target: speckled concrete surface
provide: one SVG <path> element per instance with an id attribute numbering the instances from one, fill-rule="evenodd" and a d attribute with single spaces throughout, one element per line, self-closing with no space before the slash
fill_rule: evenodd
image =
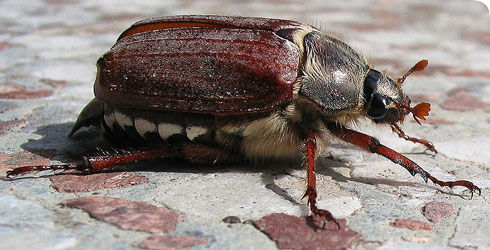
<path id="1" fill-rule="evenodd" d="M 404 88 L 414 102 L 426 101 L 432 104 L 431 114 L 421 127 L 409 118 L 403 125 L 406 134 L 431 140 L 439 151 L 437 155 L 424 152 L 424 148 L 399 138 L 386 127 L 375 126 L 366 120 L 354 128 L 378 138 L 383 143 L 411 158 L 436 177 L 443 180 L 467 179 L 482 188 L 482 195 L 471 199 L 463 188 L 447 189 L 424 183 L 421 177 L 412 177 L 407 171 L 383 158 L 366 153 L 334 140 L 318 163 L 319 207 L 328 209 L 338 218 L 344 218 L 350 236 L 341 236 L 343 231 L 313 235 L 307 243 L 276 230 L 284 228 L 293 230 L 308 210 L 301 197 L 305 189 L 305 173 L 299 166 L 299 160 L 266 163 L 253 166 L 247 164 L 222 167 L 200 167 L 174 161 L 156 161 L 131 164 L 132 172 L 86 177 L 25 178 L 13 180 L 0 180 L 0 241 L 5 249 L 45 248 L 58 249 L 185 248 L 246 248 L 269 249 L 277 247 L 328 247 L 332 246 L 365 249 L 389 249 L 490 248 L 489 227 L 490 147 L 490 18 L 484 5 L 475 1 L 451 0 L 429 1 L 268 1 L 147 1 L 136 3 L 129 1 L 2 0 L 0 4 L 0 170 L 2 175 L 16 166 L 71 162 L 97 146 L 106 145 L 95 130 L 84 131 L 73 139 L 66 137 L 78 113 L 91 98 L 97 58 L 110 48 L 121 31 L 137 20 L 157 16 L 181 14 L 211 14 L 257 16 L 291 19 L 309 23 L 342 38 L 365 55 L 374 66 L 397 77 L 422 58 L 431 62 L 425 71 L 412 75 L 406 82 Z M 175 219 L 163 221 L 170 225 L 161 226 L 155 211 L 170 211 Z M 242 223 L 222 222 L 226 216 L 237 216 Z M 261 220 L 268 228 L 254 227 L 252 220 Z"/>

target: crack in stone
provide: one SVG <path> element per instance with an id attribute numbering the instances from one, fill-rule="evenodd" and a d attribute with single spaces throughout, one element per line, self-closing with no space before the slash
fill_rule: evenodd
<path id="1" fill-rule="evenodd" d="M 477 248 L 477 246 L 470 245 L 466 246 L 462 246 L 451 244 L 451 242 L 454 238 L 456 234 L 458 227 L 456 222 L 459 216 L 460 216 L 461 208 L 459 208 L 456 214 L 454 221 L 454 229 L 452 235 L 449 237 L 447 245 L 449 247 L 453 247 L 458 249 Z"/>

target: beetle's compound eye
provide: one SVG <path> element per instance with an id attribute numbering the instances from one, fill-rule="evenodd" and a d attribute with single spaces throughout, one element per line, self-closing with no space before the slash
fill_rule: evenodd
<path id="1" fill-rule="evenodd" d="M 370 117 L 374 119 L 378 119 L 382 118 L 387 114 L 388 110 L 388 105 L 390 105 L 392 101 L 387 97 L 377 93 L 373 93 L 371 101 L 371 104 L 367 113 Z"/>
<path id="2" fill-rule="evenodd" d="M 388 105 L 390 101 L 386 96 L 377 93 L 377 87 L 383 76 L 378 70 L 370 69 L 365 79 L 363 88 L 364 100 L 364 106 L 367 110 L 368 115 L 374 119 L 383 118 L 387 112 L 386 105 Z"/>

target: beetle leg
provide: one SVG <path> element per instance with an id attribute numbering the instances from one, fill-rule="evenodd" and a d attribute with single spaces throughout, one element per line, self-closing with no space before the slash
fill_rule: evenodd
<path id="1" fill-rule="evenodd" d="M 180 153 L 179 157 L 184 159 L 192 163 L 199 164 L 219 164 L 231 162 L 237 162 L 241 157 L 225 149 L 209 146 L 203 144 L 195 143 L 185 143 L 180 145 L 179 152 Z"/>
<path id="2" fill-rule="evenodd" d="M 432 143 L 428 141 L 421 139 L 411 137 L 405 134 L 402 130 L 396 123 L 392 122 L 393 123 L 390 123 L 392 131 L 396 133 L 399 137 L 404 139 L 408 141 L 411 141 L 415 143 L 419 143 L 422 144 L 427 147 L 427 149 L 435 153 L 437 153 L 437 151 Z"/>
<path id="3" fill-rule="evenodd" d="M 145 160 L 161 158 L 181 158 L 197 164 L 216 164 L 234 160 L 238 158 L 231 153 L 225 150 L 201 144 L 185 142 L 178 145 L 136 149 L 129 149 L 119 150 L 109 153 L 106 152 L 100 155 L 92 156 L 82 156 L 83 161 L 79 163 L 59 165 L 49 165 L 25 166 L 16 168 L 7 172 L 7 177 L 14 176 L 31 172 L 35 172 L 51 170 L 68 170 L 72 169 L 87 172 L 95 172 L 108 169 L 113 165 L 134 162 L 141 160 Z"/>
<path id="4" fill-rule="evenodd" d="M 51 170 L 71 170 L 69 169 L 81 170 L 85 168 L 83 163 L 79 163 L 77 164 L 72 164 L 50 165 L 44 165 L 26 166 L 18 167 L 11 170 L 7 171 L 7 178 L 11 178 L 12 176 L 16 176 L 22 174 Z"/>
<path id="5" fill-rule="evenodd" d="M 302 198 L 308 197 L 308 202 L 311 211 L 313 215 L 318 216 L 324 219 L 324 223 L 322 228 L 324 229 L 327 222 L 331 219 L 337 226 L 340 230 L 340 225 L 335 219 L 329 211 L 317 208 L 316 203 L 317 194 L 316 189 L 316 167 L 315 163 L 316 151 L 316 139 L 314 134 L 310 133 L 307 138 L 305 144 L 306 148 L 306 152 L 304 160 L 304 163 L 307 167 L 308 171 L 307 182 L 308 180 L 307 190 Z"/>
<path id="6" fill-rule="evenodd" d="M 173 157 L 177 155 L 177 151 L 171 147 L 157 147 L 155 148 L 149 148 L 126 150 L 122 150 L 113 154 L 106 154 L 94 156 L 84 156 L 83 160 L 89 171 L 98 171 L 106 169 L 114 165 L 119 164 L 134 162 L 141 160 L 146 160 L 150 159 L 163 158 Z"/>
<path id="7" fill-rule="evenodd" d="M 393 162 L 400 165 L 406 169 L 414 176 L 418 173 L 423 177 L 426 184 L 428 179 L 432 181 L 432 182 L 441 186 L 447 186 L 451 188 L 455 186 L 463 186 L 467 188 L 471 191 L 471 197 L 473 197 L 473 193 L 477 190 L 480 196 L 481 192 L 480 188 L 475 185 L 471 182 L 465 180 L 451 181 L 441 181 L 431 175 L 414 162 L 401 154 L 381 144 L 377 139 L 362 133 L 346 128 L 339 124 L 330 122 L 326 123 L 327 127 L 334 135 L 347 142 L 369 151 L 383 156 L 389 159 Z"/>
<path id="8" fill-rule="evenodd" d="M 152 148 L 116 150 L 114 153 L 103 153 L 102 155 L 90 156 L 82 156 L 83 161 L 78 163 L 59 165 L 48 165 L 26 166 L 16 168 L 7 172 L 7 177 L 14 176 L 31 172 L 35 172 L 51 170 L 70 170 L 72 169 L 87 172 L 95 172 L 108 169 L 112 166 L 118 164 L 134 162 L 140 160 L 153 159 L 158 158 L 173 157 L 177 155 L 177 151 L 170 147 L 160 147 L 156 148 Z"/>
<path id="9" fill-rule="evenodd" d="M 215 164 L 229 161 L 235 158 L 233 154 L 223 149 L 218 148 L 197 143 L 187 142 L 183 142 L 175 145 L 131 150 L 126 150 L 113 154 L 88 157 L 83 157 L 84 161 L 90 170 L 101 170 L 117 164 L 133 162 L 140 160 L 144 160 L 160 158 L 180 158 L 196 164 Z"/>

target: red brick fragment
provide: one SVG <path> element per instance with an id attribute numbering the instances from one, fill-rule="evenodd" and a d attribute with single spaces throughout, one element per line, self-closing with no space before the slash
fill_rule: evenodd
<path id="1" fill-rule="evenodd" d="M 122 187 L 130 185 L 136 185 L 146 183 L 148 182 L 148 178 L 131 172 L 116 172 L 114 173 L 102 173 L 86 175 L 73 175 L 69 174 L 63 175 L 57 175 L 50 177 L 52 182 L 51 186 L 59 192 L 91 192 L 97 190 L 113 188 Z"/>
<path id="2" fill-rule="evenodd" d="M 49 96 L 52 94 L 52 90 L 30 90 L 23 86 L 16 85 L 16 84 L 9 83 L 2 86 L 0 86 L 0 98 L 15 99 L 32 99 L 44 97 Z"/>
<path id="3" fill-rule="evenodd" d="M 440 104 L 441 108 L 449 110 L 464 111 L 469 111 L 477 109 L 485 108 L 490 106 L 490 104 L 484 102 L 480 100 L 476 97 L 468 94 L 471 90 L 466 88 L 455 88 L 448 92 L 448 97 L 444 102 Z"/>
<path id="4" fill-rule="evenodd" d="M 450 216 L 456 212 L 455 208 L 450 204 L 443 202 L 428 202 L 422 209 L 422 213 L 429 221 L 433 222 L 437 222 L 445 219 Z"/>
<path id="5" fill-rule="evenodd" d="M 0 135 L 4 134 L 7 131 L 13 127 L 20 125 L 24 125 L 28 122 L 26 120 L 22 119 L 23 120 L 18 120 L 4 121 L 0 121 Z"/>
<path id="6" fill-rule="evenodd" d="M 377 9 L 373 9 L 375 10 L 370 11 L 370 16 L 376 20 L 386 22 L 392 22 L 400 19 L 400 15 L 397 13 L 390 11 Z"/>
<path id="7" fill-rule="evenodd" d="M 21 45 L 20 44 L 16 44 L 7 42 L 0 42 L 0 51 L 15 47 L 21 47 Z"/>
<path id="8" fill-rule="evenodd" d="M 469 40 L 473 41 L 477 41 L 484 45 L 490 45 L 490 32 L 484 32 L 486 31 L 479 32 L 475 32 L 471 31 L 461 36 Z"/>
<path id="9" fill-rule="evenodd" d="M 0 171 L 10 170 L 14 168 L 23 166 L 42 165 L 48 165 L 51 163 L 50 160 L 56 153 L 56 149 L 39 149 L 35 150 L 30 150 L 33 152 L 23 151 L 15 153 L 0 153 Z"/>
<path id="10" fill-rule="evenodd" d="M 454 88 L 448 91 L 447 95 L 450 97 L 453 97 L 461 94 L 465 94 L 471 91 L 471 89 L 462 87 L 457 87 L 455 88 Z"/>
<path id="11" fill-rule="evenodd" d="M 411 230 L 420 231 L 424 230 L 431 231 L 432 229 L 432 227 L 428 224 L 424 222 L 410 219 L 397 219 L 393 222 L 390 222 L 389 225 L 393 227 L 402 228 L 406 228 Z"/>
<path id="12" fill-rule="evenodd" d="M 138 244 L 138 247 L 145 249 L 156 249 L 163 250 L 180 249 L 194 246 L 208 243 L 210 239 L 188 236 L 169 236 L 153 235 L 148 238 L 144 241 Z"/>
<path id="13" fill-rule="evenodd" d="M 134 201 L 130 201 L 118 198 L 97 196 L 90 196 L 86 197 L 67 200 L 60 204 L 73 208 L 79 208 L 89 213 L 91 217 L 101 220 L 114 225 L 124 230 L 132 230 L 153 233 L 170 232 L 174 231 L 179 219 L 179 215 L 176 213 L 164 207 L 159 207 L 142 202 Z"/>
<path id="14" fill-rule="evenodd" d="M 360 234 L 347 227 L 345 219 L 339 219 L 340 229 L 333 222 L 329 222 L 324 230 L 321 229 L 323 221 L 309 217 L 299 217 L 288 215 L 281 213 L 276 213 L 264 217 L 254 222 L 255 226 L 264 233 L 268 235 L 271 240 L 275 241 L 279 248 L 296 249 L 344 249 L 349 247 L 356 238 L 360 237 Z"/>

